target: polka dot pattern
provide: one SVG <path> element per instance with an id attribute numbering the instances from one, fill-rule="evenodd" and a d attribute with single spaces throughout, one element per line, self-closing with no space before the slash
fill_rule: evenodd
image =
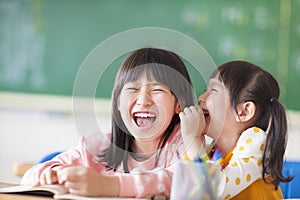
<path id="1" fill-rule="evenodd" d="M 260 131 L 261 130 L 257 127 L 254 127 L 253 129 L 254 133 L 259 133 Z"/>
<path id="2" fill-rule="evenodd" d="M 231 195 L 229 194 L 228 193 L 225 197 L 226 200 L 231 198 Z"/>
<path id="3" fill-rule="evenodd" d="M 157 185 L 157 189 L 159 193 L 161 193 L 165 191 L 166 189 L 165 185 L 161 183 Z"/>
<path id="4" fill-rule="evenodd" d="M 246 179 L 247 182 L 251 181 L 251 174 L 247 174 Z"/>
<path id="5" fill-rule="evenodd" d="M 236 167 L 238 165 L 237 162 L 233 162 L 231 165 L 232 167 Z"/>
<path id="6" fill-rule="evenodd" d="M 137 185 L 139 186 L 136 186 L 138 194 L 142 194 L 144 191 L 144 187 L 141 185 Z"/>
<path id="7" fill-rule="evenodd" d="M 240 146 L 239 149 L 241 151 L 245 150 L 245 147 L 244 146 Z"/>
<path id="8" fill-rule="evenodd" d="M 242 182 L 241 181 L 240 178 L 236 178 L 235 180 L 235 184 L 238 185 Z"/>
<path id="9" fill-rule="evenodd" d="M 249 137 L 246 141 L 247 145 L 248 144 L 252 143 L 252 139 L 250 138 Z"/>
<path id="10" fill-rule="evenodd" d="M 142 178 L 144 182 L 149 182 L 150 180 L 150 176 L 148 175 L 143 175 Z"/>
<path id="11" fill-rule="evenodd" d="M 263 151 L 264 149 L 264 144 L 261 144 L 260 147 L 260 151 Z"/>
<path id="12" fill-rule="evenodd" d="M 257 162 L 257 165 L 260 166 L 262 165 L 262 160 L 260 158 Z"/>
<path id="13" fill-rule="evenodd" d="M 226 180 L 225 178 L 226 183 L 223 195 L 221 196 L 225 199 L 230 199 L 241 191 L 248 187 L 250 185 L 256 180 L 261 177 L 262 163 L 262 157 L 264 149 L 266 138 L 266 133 L 257 127 L 253 127 L 244 131 L 239 138 L 237 142 L 235 147 L 232 152 L 232 157 L 230 158 L 228 166 L 224 169 Z"/>

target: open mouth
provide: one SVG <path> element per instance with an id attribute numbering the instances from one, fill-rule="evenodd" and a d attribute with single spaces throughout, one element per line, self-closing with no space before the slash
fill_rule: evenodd
<path id="1" fill-rule="evenodd" d="M 206 123 L 206 127 L 204 131 L 205 135 L 207 133 L 208 127 L 210 120 L 210 116 L 208 110 L 204 109 L 203 110 L 202 108 L 205 119 Z"/>
<path id="2" fill-rule="evenodd" d="M 204 116 L 205 118 L 209 117 L 209 112 L 207 110 L 203 109 Z"/>
<path id="3" fill-rule="evenodd" d="M 154 113 L 144 112 L 135 112 L 133 115 L 134 120 L 138 127 L 148 128 L 149 127 L 153 124 L 156 119 L 156 115 Z"/>

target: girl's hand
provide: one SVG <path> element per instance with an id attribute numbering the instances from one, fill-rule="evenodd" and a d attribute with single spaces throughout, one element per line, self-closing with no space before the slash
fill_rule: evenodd
<path id="1" fill-rule="evenodd" d="M 57 171 L 58 183 L 60 184 L 64 184 L 66 188 L 68 188 L 71 194 L 87 196 L 119 196 L 120 185 L 118 177 L 112 176 L 105 176 L 90 169 L 82 166 L 70 166 Z"/>
<path id="2" fill-rule="evenodd" d="M 42 172 L 41 176 L 40 177 L 39 181 L 36 185 L 54 184 L 58 184 L 58 182 L 57 171 L 66 167 L 65 165 L 59 165 L 61 166 L 56 166 L 52 168 L 46 170 Z"/>
<path id="3" fill-rule="evenodd" d="M 179 115 L 181 122 L 181 132 L 186 150 L 189 157 L 193 159 L 200 155 L 198 153 L 202 153 L 204 144 L 205 143 L 204 132 L 206 125 L 204 114 L 202 110 L 199 106 L 192 106 L 184 108 L 184 109 Z"/>

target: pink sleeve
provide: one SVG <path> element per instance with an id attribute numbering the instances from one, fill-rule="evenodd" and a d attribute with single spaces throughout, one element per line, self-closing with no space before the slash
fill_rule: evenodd
<path id="1" fill-rule="evenodd" d="M 24 185 L 37 185 L 39 182 L 40 177 L 43 171 L 48 170 L 55 166 L 62 165 L 58 162 L 50 161 L 44 163 L 38 164 L 34 166 L 30 169 L 26 171 L 26 172 L 22 178 L 21 183 L 19 184 Z"/>
<path id="2" fill-rule="evenodd" d="M 144 172 L 132 172 L 129 174 L 119 173 L 121 174 L 115 174 L 118 176 L 120 183 L 120 197 L 133 197 L 137 198 L 146 197 L 152 197 L 150 196 L 161 194 L 169 197 L 170 196 L 172 177 L 172 173 L 170 170 L 163 168 L 159 168 L 152 171 Z"/>
<path id="3" fill-rule="evenodd" d="M 39 183 L 40 177 L 42 173 L 56 166 L 67 165 L 76 165 L 83 164 L 82 156 L 81 156 L 84 152 L 79 149 L 74 149 L 74 148 L 66 151 L 60 154 L 51 160 L 43 163 L 37 164 L 27 171 L 26 172 L 23 177 L 21 181 L 21 184 L 30 185 L 35 185 Z"/>
<path id="4" fill-rule="evenodd" d="M 104 138 L 98 134 L 91 134 L 85 138 L 80 140 L 80 145 L 76 148 L 72 148 L 58 155 L 51 160 L 34 166 L 25 173 L 21 181 L 21 185 L 35 185 L 39 183 L 40 177 L 42 173 L 56 166 L 65 165 L 81 165 L 89 168 L 95 171 L 99 172 L 103 170 L 105 166 L 94 159 L 97 154 L 96 151 L 100 153 L 102 149 L 106 148 L 110 141 L 106 138 L 99 142 L 99 137 Z"/>

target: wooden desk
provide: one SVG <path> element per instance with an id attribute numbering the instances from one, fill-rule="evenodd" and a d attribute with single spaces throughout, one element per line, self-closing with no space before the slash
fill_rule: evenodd
<path id="1" fill-rule="evenodd" d="M 16 194 L 0 194 L 0 200 L 50 200 L 54 198 L 48 197 L 44 197 L 32 195 L 28 195 Z"/>
<path id="2" fill-rule="evenodd" d="M 31 195 L 14 194 L 13 194 L 0 194 L 0 200 L 47 200 L 54 199 L 50 197 L 46 197 Z M 13 186 L 17 184 L 13 184 L 0 182 L 0 187 L 4 187 Z"/>

